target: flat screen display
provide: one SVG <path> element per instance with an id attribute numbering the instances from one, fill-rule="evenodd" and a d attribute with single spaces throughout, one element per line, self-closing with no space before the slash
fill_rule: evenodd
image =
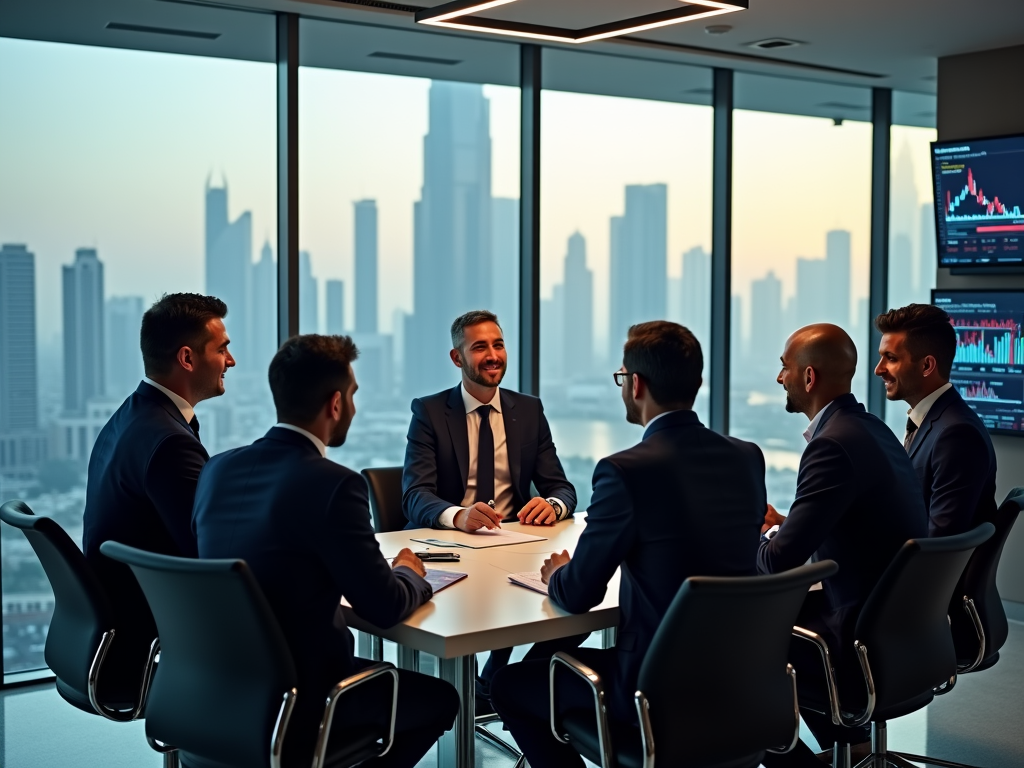
<path id="1" fill-rule="evenodd" d="M 973 267 L 1024 266 L 1024 214 L 1024 135 L 966 141 L 932 143 L 932 164 L 936 211 L 938 262 L 941 267 Z"/>
<path id="2" fill-rule="evenodd" d="M 1024 435 L 1024 339 L 1021 335 L 1024 324 L 1024 290 L 933 290 L 932 303 L 941 308 L 949 315 L 957 336 L 957 348 L 950 381 L 991 432 Z"/>

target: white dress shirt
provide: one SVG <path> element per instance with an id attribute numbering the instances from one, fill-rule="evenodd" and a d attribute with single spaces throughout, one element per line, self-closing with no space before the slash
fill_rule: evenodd
<path id="1" fill-rule="evenodd" d="M 180 411 L 186 422 L 191 422 L 194 415 L 194 407 L 178 394 L 163 386 L 148 377 L 144 377 L 142 381 L 157 389 L 167 396 L 175 405 Z"/>
<path id="2" fill-rule="evenodd" d="M 305 436 L 311 441 L 320 453 L 322 457 L 326 458 L 326 445 L 316 436 L 306 430 L 291 424 L 280 422 L 274 425 L 275 427 L 290 430 Z"/>
<path id="3" fill-rule="evenodd" d="M 803 433 L 804 438 L 808 443 L 812 439 L 817 428 L 825 413 L 834 401 L 830 401 L 830 403 L 820 410 L 810 422 L 809 426 L 807 428 Z"/>
<path id="4" fill-rule="evenodd" d="M 949 389 L 953 386 L 948 382 L 921 400 L 915 407 L 907 411 L 908 417 L 919 429 L 934 403 Z M 909 435 L 909 432 L 905 432 L 904 443 Z"/>

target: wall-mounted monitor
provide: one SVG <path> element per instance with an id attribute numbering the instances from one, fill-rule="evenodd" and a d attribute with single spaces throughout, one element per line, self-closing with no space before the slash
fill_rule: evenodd
<path id="1" fill-rule="evenodd" d="M 1024 267 L 1024 134 L 1013 136 L 951 142 L 934 142 L 931 146 L 937 233 L 938 263 L 940 267 Z"/>
<path id="2" fill-rule="evenodd" d="M 932 303 L 941 308 L 949 315 L 957 336 L 957 348 L 950 381 L 992 433 L 1024 435 L 1024 339 L 1021 334 L 1024 323 L 1024 289 L 940 290 L 932 291 Z"/>

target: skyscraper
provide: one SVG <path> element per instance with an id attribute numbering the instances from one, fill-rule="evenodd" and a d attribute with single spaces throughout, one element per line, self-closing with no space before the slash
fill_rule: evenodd
<path id="1" fill-rule="evenodd" d="M 828 282 L 828 267 L 826 259 L 797 258 L 797 283 L 795 299 L 795 321 L 799 328 L 813 323 L 830 322 L 834 314 L 829 305 L 830 293 Z"/>
<path id="2" fill-rule="evenodd" d="M 135 390 L 143 376 L 143 365 L 140 347 L 140 337 L 141 323 L 144 310 L 142 297 L 134 296 L 110 297 L 106 302 L 105 334 L 106 370 L 106 393 L 110 398 L 119 400 L 125 398 Z"/>
<path id="3" fill-rule="evenodd" d="M 233 223 L 228 220 L 228 185 L 218 188 L 211 187 L 208 179 L 205 191 L 206 224 L 205 239 L 206 249 L 205 258 L 206 292 L 223 300 L 228 306 L 228 315 L 225 321 L 228 330 L 233 339 L 232 345 L 240 370 L 255 370 L 251 350 L 252 334 L 250 324 L 252 237 L 251 214 L 245 211 Z"/>
<path id="4" fill-rule="evenodd" d="M 775 366 L 782 352 L 785 333 L 783 322 L 782 283 L 770 270 L 764 277 L 751 283 L 751 303 L 750 356 L 759 373 Z"/>
<path id="5" fill-rule="evenodd" d="M 450 325 L 454 318 L 467 310 L 488 307 L 492 299 L 491 216 L 491 166 L 490 109 L 480 84 L 434 81 L 430 87 L 428 133 L 424 139 L 424 169 L 421 199 L 414 205 L 414 314 L 407 320 L 405 386 L 410 393 L 430 392 L 451 386 L 458 378 L 445 353 Z"/>
<path id="6" fill-rule="evenodd" d="M 357 333 L 366 334 L 378 333 L 378 222 L 376 200 L 362 200 L 354 203 L 355 225 L 354 229 L 355 273 L 355 329 Z"/>
<path id="7" fill-rule="evenodd" d="M 344 283 L 340 280 L 326 280 L 325 285 L 326 319 L 326 333 L 332 335 L 344 335 L 345 324 L 344 317 Z"/>
<path id="8" fill-rule="evenodd" d="M 306 251 L 300 251 L 299 258 L 299 332 L 303 334 L 319 333 L 318 280 L 312 275 L 310 254 Z"/>
<path id="9" fill-rule="evenodd" d="M 888 286 L 888 302 L 891 308 L 904 306 L 914 300 L 916 294 L 913 283 L 913 258 L 912 247 L 909 235 L 903 232 L 893 235 L 890 246 Z"/>
<path id="10" fill-rule="evenodd" d="M 826 233 L 826 269 L 828 310 L 827 321 L 848 329 L 851 317 L 851 233 L 844 230 L 833 230 Z"/>
<path id="11" fill-rule="evenodd" d="M 701 246 L 695 246 L 682 254 L 682 271 L 680 309 L 680 322 L 692 331 L 707 354 L 710 342 L 710 256 Z"/>
<path id="12" fill-rule="evenodd" d="M 0 250 L 0 433 L 9 434 L 17 431 L 37 429 L 38 424 L 38 390 L 34 254 L 24 245 L 4 244 Z"/>
<path id="13" fill-rule="evenodd" d="M 663 184 L 627 185 L 625 189 L 625 211 L 623 216 L 611 218 L 610 257 L 610 309 L 609 352 L 612 362 L 619 357 L 630 326 L 639 322 L 663 318 L 666 312 L 667 296 L 667 185 Z"/>
<path id="14" fill-rule="evenodd" d="M 84 414 L 88 400 L 105 395 L 104 336 L 104 271 L 95 249 L 76 249 L 74 264 L 63 266 L 64 411 L 69 414 Z"/>
<path id="15" fill-rule="evenodd" d="M 514 198 L 492 198 L 492 296 L 490 309 L 498 315 L 506 345 L 511 355 L 519 355 L 519 311 L 518 307 L 519 293 L 519 200 Z"/>
<path id="16" fill-rule="evenodd" d="M 278 348 L 277 337 L 277 264 L 268 239 L 261 248 L 259 261 L 252 265 L 251 296 L 250 350 L 253 357 L 253 369 L 263 375 L 267 370 L 270 362 Z"/>
<path id="17" fill-rule="evenodd" d="M 890 209 L 890 248 L 894 247 L 896 236 L 903 235 L 906 239 L 906 247 L 911 270 L 910 281 L 906 287 L 908 293 L 913 295 L 920 276 L 915 273 L 913 255 L 919 231 L 919 196 L 915 181 L 913 157 L 908 143 L 904 141 L 899 150 L 892 165 Z M 891 278 L 890 286 L 894 285 Z"/>
<path id="18" fill-rule="evenodd" d="M 563 314 L 563 333 L 562 356 L 565 379 L 586 378 L 593 372 L 593 342 L 594 338 L 593 323 L 593 273 L 587 266 L 585 239 L 578 231 L 568 238 L 567 253 L 564 262 L 564 271 L 562 300 L 555 305 L 554 311 Z"/>

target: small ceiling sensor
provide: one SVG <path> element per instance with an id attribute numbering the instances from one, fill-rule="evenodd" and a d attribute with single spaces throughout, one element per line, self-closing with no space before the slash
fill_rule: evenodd
<path id="1" fill-rule="evenodd" d="M 711 25 L 706 27 L 705 30 L 706 34 L 715 36 L 727 34 L 729 32 L 734 28 L 730 25 L 723 25 Z"/>
<path id="2" fill-rule="evenodd" d="M 802 42 L 783 38 L 771 38 L 763 40 L 757 41 L 747 44 L 750 47 L 765 50 L 774 50 L 795 47 L 803 44 Z"/>

